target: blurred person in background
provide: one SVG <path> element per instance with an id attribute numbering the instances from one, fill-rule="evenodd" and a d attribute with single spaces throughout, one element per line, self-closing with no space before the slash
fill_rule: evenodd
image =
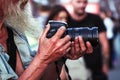
<path id="1" fill-rule="evenodd" d="M 120 61 L 120 21 L 119 19 L 119 24 L 116 28 L 115 26 L 114 33 L 114 40 L 113 41 L 114 51 L 116 55 L 115 59 L 116 57 L 116 60 L 114 66 L 117 67 L 117 66 L 120 67 L 120 63 L 119 65 Z"/>
<path id="2" fill-rule="evenodd" d="M 65 32 L 65 27 L 61 27 L 52 38 L 46 38 L 47 33 L 51 26 L 47 25 L 43 32 L 43 29 L 39 27 L 39 23 L 35 23 L 38 22 L 33 18 L 31 10 L 30 3 L 29 4 L 28 0 L 0 0 L 0 66 L 0 80 L 44 80 L 57 80 L 59 74 L 56 71 L 56 67 L 53 66 L 51 70 L 50 65 L 54 64 L 54 61 L 58 60 L 62 57 L 64 56 L 68 57 L 66 55 L 72 47 L 71 48 L 70 36 L 66 35 L 65 37 L 61 39 L 62 34 Z M 33 55 L 28 42 L 26 38 L 25 32 L 27 32 L 31 34 L 31 37 L 39 38 L 39 34 L 40 35 L 39 44 L 38 50 L 35 55 Z M 87 43 L 87 49 L 82 39 L 80 37 L 80 42 L 76 42 L 74 48 L 77 48 L 79 51 L 75 53 L 80 57 L 85 51 L 80 48 L 86 48 L 87 52 L 90 53 L 92 52 L 92 47 L 90 43 Z M 75 58 L 77 57 L 74 58 L 75 54 L 74 54 L 71 59 Z M 51 74 L 52 75 L 47 75 L 47 72 Z M 81 46 L 81 44 L 84 44 L 84 46 Z M 76 45 L 82 47 L 76 47 Z M 60 71 L 62 70 L 60 69 L 59 69 Z M 45 77 L 48 76 L 50 77 Z M 46 72 L 46 76 L 45 74 Z"/>
<path id="3" fill-rule="evenodd" d="M 44 1 L 36 0 L 31 0 L 32 6 L 33 10 L 32 8 L 33 14 L 33 16 L 38 19 L 39 23 L 40 21 L 40 25 L 41 23 L 44 28 L 44 26 L 47 18 L 48 18 L 51 8 L 50 4 L 49 4 L 48 0 L 45 0 L 45 3 Z"/>
<path id="4" fill-rule="evenodd" d="M 88 1 L 89 0 L 71 0 L 71 4 L 73 7 L 73 12 L 70 13 L 71 17 L 68 20 L 68 26 L 71 27 L 94 27 L 94 26 L 98 27 L 98 35 L 99 43 L 98 45 L 100 46 L 95 47 L 92 54 L 90 55 L 86 54 L 83 56 L 86 64 L 86 67 L 91 71 L 92 75 L 92 80 L 107 80 L 108 71 L 109 71 L 108 63 L 109 61 L 108 62 L 109 58 L 109 46 L 106 33 L 106 29 L 104 24 L 102 20 L 99 16 L 85 12 L 85 9 L 87 5 Z"/>
<path id="5" fill-rule="evenodd" d="M 46 22 L 46 24 L 50 21 L 48 20 L 53 20 L 67 22 L 68 20 L 68 18 L 69 14 L 67 10 L 61 5 L 54 5 L 51 9 L 51 11 Z"/>
<path id="6" fill-rule="evenodd" d="M 110 48 L 109 46 L 110 53 L 109 62 L 109 68 L 112 69 L 113 67 L 113 57 L 116 55 L 114 54 L 113 41 L 114 35 L 113 30 L 115 26 L 113 21 L 112 20 L 108 15 L 107 12 L 109 11 L 102 9 L 101 8 L 100 15 L 100 16 L 103 20 L 105 26 L 107 30 L 107 36 L 109 43 Z"/>

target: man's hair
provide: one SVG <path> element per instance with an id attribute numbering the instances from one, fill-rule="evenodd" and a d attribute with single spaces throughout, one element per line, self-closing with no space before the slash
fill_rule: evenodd
<path id="1" fill-rule="evenodd" d="M 0 10 L 4 13 L 4 17 L 5 16 L 9 14 L 13 14 L 11 13 L 13 9 L 12 8 L 17 5 L 18 2 L 23 2 L 25 0 L 0 0 Z"/>
<path id="2" fill-rule="evenodd" d="M 62 11 L 65 11 L 67 14 L 69 18 L 69 14 L 65 7 L 61 5 L 54 5 L 51 9 L 50 14 L 46 22 L 46 24 L 47 24 L 49 20 L 54 20 L 52 19 Z"/>
<path id="3" fill-rule="evenodd" d="M 36 37 L 38 37 L 42 31 L 42 29 L 40 25 L 36 19 L 34 18 L 33 17 L 31 9 L 31 5 L 30 2 L 27 2 L 24 7 L 24 9 L 21 9 L 21 4 L 26 0 L 0 0 L 0 10 L 1 8 L 4 13 L 4 17 L 5 15 L 4 20 L 5 20 L 4 23 L 9 26 L 16 30 L 18 33 L 23 33 L 24 35 L 26 31 L 27 32 L 31 34 L 31 36 Z"/>
<path id="4" fill-rule="evenodd" d="M 100 11 L 106 15 L 107 17 L 108 15 L 107 14 L 107 10 L 103 8 L 101 8 Z"/>
<path id="5" fill-rule="evenodd" d="M 12 0 L 0 0 L 0 10 L 3 11 L 4 15 L 5 14 L 10 11 L 10 7 L 9 7 L 12 2 Z"/>

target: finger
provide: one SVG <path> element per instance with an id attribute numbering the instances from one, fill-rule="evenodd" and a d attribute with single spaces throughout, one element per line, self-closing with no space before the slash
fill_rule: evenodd
<path id="1" fill-rule="evenodd" d="M 69 41 L 70 41 L 71 37 L 68 35 L 65 36 L 65 37 L 61 39 L 62 44 L 61 42 L 62 46 L 63 45 Z"/>
<path id="2" fill-rule="evenodd" d="M 80 49 L 79 38 L 77 36 L 75 39 L 75 45 L 74 43 L 75 49 L 75 53 L 79 54 L 80 53 Z"/>
<path id="3" fill-rule="evenodd" d="M 72 41 L 71 45 L 71 49 L 70 54 L 74 54 L 75 53 L 74 42 Z"/>
<path id="4" fill-rule="evenodd" d="M 71 47 L 69 47 L 66 51 L 67 55 L 71 49 Z"/>
<path id="5" fill-rule="evenodd" d="M 61 37 L 65 31 L 67 29 L 63 26 L 59 28 L 56 33 L 53 37 L 54 39 L 58 39 L 61 38 Z"/>
<path id="6" fill-rule="evenodd" d="M 66 51 L 69 47 L 70 49 L 71 42 L 66 43 L 64 46 L 62 46 L 60 50 L 62 51 Z"/>
<path id="7" fill-rule="evenodd" d="M 73 56 L 70 54 L 68 53 L 64 56 L 67 58 L 73 60 Z"/>
<path id="8" fill-rule="evenodd" d="M 86 47 L 84 42 L 81 36 L 79 36 L 79 40 L 80 44 L 81 52 L 85 52 L 86 51 Z"/>
<path id="9" fill-rule="evenodd" d="M 66 54 L 64 54 L 65 56 L 69 54 L 69 52 L 71 49 L 71 47 L 70 47 L 66 49 Z"/>
<path id="10" fill-rule="evenodd" d="M 70 36 L 67 35 L 67 36 L 65 36 L 65 37 L 59 40 L 59 42 L 57 44 L 55 43 L 55 44 L 57 48 L 60 48 L 65 45 L 66 43 L 70 42 Z M 52 39 L 52 40 L 55 40 L 55 39 Z M 53 41 L 52 41 L 53 42 Z M 54 42 L 55 42 L 55 41 Z"/>
<path id="11" fill-rule="evenodd" d="M 86 43 L 87 50 L 86 53 L 92 53 L 93 52 L 93 48 L 90 42 L 88 40 Z"/>
<path id="12" fill-rule="evenodd" d="M 42 38 L 46 38 L 46 36 L 50 28 L 50 24 L 46 25 L 46 26 L 42 35 Z"/>
<path id="13" fill-rule="evenodd" d="M 65 53 L 62 55 L 64 55 L 68 52 L 66 51 L 72 48 L 70 47 L 71 43 L 70 40 L 69 42 L 65 44 L 65 45 L 61 47 L 60 52 L 61 52 Z"/>

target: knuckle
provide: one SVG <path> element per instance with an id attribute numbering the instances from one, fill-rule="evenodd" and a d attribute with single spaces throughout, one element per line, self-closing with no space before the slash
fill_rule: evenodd
<path id="1" fill-rule="evenodd" d="M 67 29 L 63 26 L 58 29 L 61 31 L 65 31 Z"/>
<path id="2" fill-rule="evenodd" d="M 74 59 L 77 59 L 77 56 L 74 56 Z"/>
<path id="3" fill-rule="evenodd" d="M 69 48 L 71 46 L 71 42 L 69 40 L 68 44 Z"/>
<path id="4" fill-rule="evenodd" d="M 86 47 L 83 47 L 82 50 L 84 52 L 87 50 Z"/>
<path id="5" fill-rule="evenodd" d="M 44 40 L 45 39 L 41 38 L 40 37 L 39 42 L 44 42 Z"/>
<path id="6" fill-rule="evenodd" d="M 55 45 L 57 46 L 55 47 L 60 47 L 62 45 L 59 43 Z"/>
<path id="7" fill-rule="evenodd" d="M 66 38 L 69 40 L 72 38 L 68 35 L 66 35 Z"/>
<path id="8" fill-rule="evenodd" d="M 50 39 L 51 43 L 56 43 L 56 39 L 51 39 L 51 41 Z"/>
<path id="9" fill-rule="evenodd" d="M 60 51 L 62 55 L 65 51 L 62 47 L 60 50 Z"/>
<path id="10" fill-rule="evenodd" d="M 63 52 L 63 51 L 62 47 L 59 51 L 62 52 Z"/>
<path id="11" fill-rule="evenodd" d="M 94 50 L 90 50 L 89 53 L 92 53 L 93 51 Z"/>
<path id="12" fill-rule="evenodd" d="M 80 49 L 76 49 L 76 52 L 80 52 Z"/>

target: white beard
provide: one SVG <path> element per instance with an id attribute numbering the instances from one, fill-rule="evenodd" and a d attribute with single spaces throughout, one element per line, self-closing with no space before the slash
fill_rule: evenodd
<path id="1" fill-rule="evenodd" d="M 24 36 L 26 32 L 27 33 L 33 37 L 36 38 L 38 38 L 41 34 L 43 30 L 43 26 L 40 26 L 40 24 L 38 20 L 33 17 L 32 12 L 31 6 L 29 2 L 26 4 L 24 10 L 21 10 L 20 7 L 20 0 L 17 5 L 13 7 L 11 4 L 12 9 L 12 13 L 8 14 L 5 19 L 5 24 L 6 24 L 14 29 L 19 33 L 22 33 Z"/>

